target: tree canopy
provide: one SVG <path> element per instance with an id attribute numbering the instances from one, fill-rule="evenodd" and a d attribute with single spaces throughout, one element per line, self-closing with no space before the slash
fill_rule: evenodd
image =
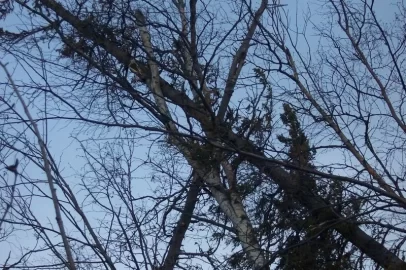
<path id="1" fill-rule="evenodd" d="M 271 1 L 123 0 L 5 0 L 0 3 L 0 62 L 1 66 L 0 143 L 4 172 L 0 177 L 0 244 L 2 269 L 149 269 L 154 270 L 191 269 L 405 269 L 406 195 L 405 177 L 406 109 L 405 57 L 406 45 L 406 7 L 404 2 L 364 0 Z"/>

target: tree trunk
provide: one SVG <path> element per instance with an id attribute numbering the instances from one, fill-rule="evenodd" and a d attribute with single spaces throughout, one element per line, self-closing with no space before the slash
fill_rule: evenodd
<path id="1" fill-rule="evenodd" d="M 236 231 L 237 236 L 245 253 L 252 264 L 254 270 L 260 270 L 269 269 L 268 263 L 264 257 L 250 221 L 243 206 L 241 199 L 237 193 L 224 189 L 221 183 L 218 171 L 214 170 L 204 175 L 204 170 L 199 170 L 199 174 L 210 188 L 210 190 L 214 198 L 223 212 L 231 221 Z"/>

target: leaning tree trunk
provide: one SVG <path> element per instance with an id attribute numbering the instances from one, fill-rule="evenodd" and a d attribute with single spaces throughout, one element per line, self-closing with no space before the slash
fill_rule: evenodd
<path id="1" fill-rule="evenodd" d="M 248 153 L 249 161 L 270 176 L 274 182 L 287 192 L 292 193 L 295 199 L 308 209 L 317 213 L 326 221 L 334 220 L 340 223 L 333 227 L 354 245 L 371 258 L 379 265 L 388 269 L 406 269 L 406 263 L 402 261 L 383 245 L 364 232 L 357 226 L 342 218 L 333 211 L 319 195 L 303 193 L 295 180 L 291 178 L 281 166 L 262 161 L 265 155 L 257 150 L 251 142 L 236 135 L 231 128 L 225 127 L 223 120 L 225 112 L 232 94 L 247 52 L 250 39 L 249 34 L 251 38 L 256 27 L 252 27 L 247 36 L 234 59 L 227 82 L 225 96 L 221 103 L 220 112 L 216 121 L 213 121 L 213 114 L 203 110 L 183 92 L 179 90 L 160 77 L 150 42 L 149 34 L 142 22 L 143 18 L 142 14 L 138 12 L 139 28 L 144 48 L 148 57 L 148 65 L 133 58 L 114 43 L 98 35 L 95 31 L 97 27 L 81 20 L 58 3 L 52 0 L 39 0 L 43 5 L 52 10 L 60 17 L 76 29 L 82 37 L 92 41 L 118 60 L 122 64 L 126 66 L 133 65 L 132 71 L 136 73 L 137 77 L 148 86 L 154 96 L 158 112 L 148 103 L 125 81 L 118 81 L 123 89 L 127 90 L 132 97 L 146 108 L 165 124 L 166 129 L 170 134 L 171 139 L 193 168 L 210 188 L 214 197 L 237 231 L 237 236 L 248 257 L 254 265 L 254 269 L 260 269 L 267 265 L 261 253 L 260 246 L 255 236 L 251 225 L 240 199 L 231 199 L 237 194 L 230 194 L 222 188 L 218 170 L 205 166 L 192 158 L 191 154 L 184 147 L 186 140 L 176 136 L 179 132 L 171 118 L 164 97 L 174 104 L 182 108 L 187 116 L 199 122 L 203 130 L 213 144 L 228 151 L 233 151 L 241 154 Z M 94 66 L 102 72 L 107 72 L 98 66 Z M 225 145 L 233 145 L 233 148 L 225 147 Z"/>

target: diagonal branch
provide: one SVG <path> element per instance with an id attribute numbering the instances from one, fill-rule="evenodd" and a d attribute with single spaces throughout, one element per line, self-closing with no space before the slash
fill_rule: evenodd
<path id="1" fill-rule="evenodd" d="M 170 113 L 167 105 L 163 97 L 162 91 L 160 85 L 160 78 L 158 66 L 155 59 L 149 31 L 147 30 L 145 17 L 141 11 L 142 10 L 136 10 L 135 15 L 142 42 L 147 55 L 148 61 L 149 71 L 150 77 L 146 79 L 148 85 L 152 92 L 159 111 L 170 119 Z M 169 130 L 176 131 L 176 128 L 173 122 L 168 122 L 167 127 Z"/>
<path id="2" fill-rule="evenodd" d="M 229 71 L 224 92 L 224 95 L 221 101 L 217 117 L 220 122 L 222 121 L 225 115 L 228 106 L 234 91 L 235 86 L 245 61 L 250 44 L 257 27 L 260 19 L 266 9 L 268 5 L 268 0 L 262 0 L 259 8 L 256 12 L 249 27 L 246 35 L 244 39 L 239 48 L 235 54 L 231 65 Z"/>
<path id="3" fill-rule="evenodd" d="M 184 208 L 175 228 L 171 239 L 169 243 L 169 250 L 163 263 L 163 265 L 159 270 L 173 270 L 178 259 L 179 254 L 181 246 L 187 230 L 190 224 L 196 204 L 198 201 L 198 197 L 201 187 L 202 182 L 200 177 L 196 174 L 195 174 L 188 192 L 187 193 L 186 200 Z"/>
<path id="4" fill-rule="evenodd" d="M 66 264 L 67 268 L 71 270 L 76 270 L 76 268 L 70 246 L 65 229 L 63 223 L 61 211 L 55 187 L 54 186 L 53 177 L 51 172 L 52 170 L 50 162 L 48 156 L 45 144 L 41 136 L 40 132 L 36 123 L 32 117 L 30 112 L 25 102 L 13 80 L 8 70 L 4 64 L 0 62 L 0 66 L 3 68 L 10 83 L 14 91 L 23 107 L 24 111 L 28 118 L 31 125 L 32 125 L 34 133 L 37 138 L 40 148 L 41 152 L 41 156 L 44 163 L 44 167 L 50 190 L 54 207 L 56 218 L 57 223 L 59 228 L 61 237 L 63 242 L 68 262 Z M 17 173 L 15 173 L 15 174 L 17 178 Z"/>

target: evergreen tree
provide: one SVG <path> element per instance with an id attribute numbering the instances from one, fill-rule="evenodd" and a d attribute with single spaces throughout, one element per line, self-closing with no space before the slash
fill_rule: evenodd
<path id="1" fill-rule="evenodd" d="M 354 269 L 353 264 L 350 259 L 350 254 L 347 247 L 348 241 L 331 229 L 329 224 L 322 224 L 317 220 L 317 216 L 309 212 L 295 200 L 295 194 L 284 193 L 278 198 L 273 200 L 269 200 L 270 196 L 265 195 L 262 201 L 263 207 L 258 208 L 257 216 L 263 215 L 268 212 L 264 209 L 273 209 L 276 219 L 273 224 L 261 224 L 260 230 L 270 230 L 276 223 L 279 234 L 276 238 L 285 239 L 280 246 L 279 253 L 281 254 L 278 269 L 289 270 L 322 269 Z M 295 111 L 289 104 L 283 104 L 284 111 L 280 118 L 289 131 L 289 135 L 286 136 L 282 135 L 278 136 L 279 141 L 285 144 L 287 150 L 286 157 L 286 161 L 297 167 L 311 169 L 315 167 L 312 162 L 314 160 L 316 152 L 310 145 L 309 140 L 301 127 Z M 342 203 L 344 188 L 343 186 L 335 182 L 326 183 L 322 181 L 316 181 L 315 177 L 299 169 L 292 169 L 290 172 L 291 176 L 300 182 L 301 187 L 319 195 L 325 195 L 330 194 L 329 204 Z"/>

